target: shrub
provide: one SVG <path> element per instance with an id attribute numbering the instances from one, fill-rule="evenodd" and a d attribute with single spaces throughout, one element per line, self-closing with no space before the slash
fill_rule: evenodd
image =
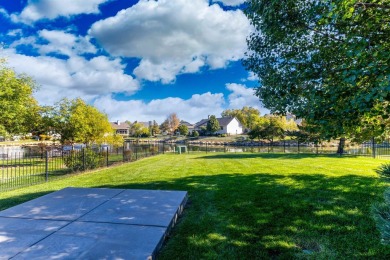
<path id="1" fill-rule="evenodd" d="M 70 152 L 64 159 L 64 163 L 67 167 L 73 171 L 81 171 L 89 169 L 94 169 L 100 166 L 101 166 L 104 159 L 104 155 L 97 153 L 90 149 L 84 149 L 80 151 L 70 151 Z"/>
<path id="2" fill-rule="evenodd" d="M 378 166 L 378 170 L 377 168 L 376 171 L 380 177 L 387 179 L 390 179 L 390 163 L 384 163 L 386 164 L 382 164 L 379 168 Z"/>
<path id="3" fill-rule="evenodd" d="M 379 203 L 373 206 L 372 211 L 377 227 L 381 235 L 381 242 L 384 244 L 389 245 L 390 243 L 390 191 L 388 190 L 384 193 L 385 202 Z"/>

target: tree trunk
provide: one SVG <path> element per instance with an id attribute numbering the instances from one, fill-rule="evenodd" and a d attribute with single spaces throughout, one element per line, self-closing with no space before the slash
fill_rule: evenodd
<path id="1" fill-rule="evenodd" d="M 346 140 L 343 136 L 342 139 L 341 137 L 339 141 L 337 153 L 340 155 L 342 155 L 344 153 L 345 141 Z"/>

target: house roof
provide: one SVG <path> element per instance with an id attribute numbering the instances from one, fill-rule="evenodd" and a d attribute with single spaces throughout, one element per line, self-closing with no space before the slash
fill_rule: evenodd
<path id="1" fill-rule="evenodd" d="M 186 121 L 182 120 L 180 121 L 180 125 L 186 125 L 188 127 L 194 127 L 194 124 L 192 124 Z"/>
<path id="2" fill-rule="evenodd" d="M 222 126 L 226 127 L 234 118 L 235 117 L 223 117 L 221 118 L 216 118 L 220 126 Z M 206 125 L 209 120 L 210 119 L 203 119 L 194 125 L 196 126 L 194 127 L 198 128 L 202 126 Z"/>
<path id="3" fill-rule="evenodd" d="M 122 122 L 110 122 L 111 125 L 113 129 L 117 130 L 120 129 L 124 129 L 128 130 L 130 127 L 128 123 Z"/>

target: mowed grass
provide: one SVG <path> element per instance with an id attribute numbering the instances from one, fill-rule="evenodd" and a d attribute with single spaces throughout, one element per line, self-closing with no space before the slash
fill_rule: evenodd
<path id="1" fill-rule="evenodd" d="M 244 153 L 230 154 L 217 153 L 204 154 L 161 155 L 115 167 L 87 173 L 44 184 L 0 194 L 0 210 L 4 209 L 68 186 L 175 190 L 186 190 L 189 194 L 189 200 L 183 215 L 173 230 L 159 256 L 160 259 L 355 259 L 363 258 L 390 259 L 390 247 L 382 245 L 371 212 L 372 205 L 383 200 L 383 194 L 386 184 L 379 179 L 374 171 L 378 166 L 387 161 L 370 158 L 304 155 L 267 154 Z"/>

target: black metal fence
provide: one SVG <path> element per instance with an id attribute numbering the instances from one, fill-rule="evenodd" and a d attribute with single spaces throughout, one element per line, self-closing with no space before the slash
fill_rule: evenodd
<path id="1" fill-rule="evenodd" d="M 190 143 L 185 143 L 176 146 L 176 148 L 171 151 L 179 153 L 179 146 L 187 147 L 184 149 L 187 153 L 200 152 L 223 152 L 227 153 L 230 152 L 237 153 L 241 152 L 264 153 L 290 153 L 295 154 L 299 153 L 308 154 L 337 154 L 338 146 L 337 148 L 337 143 L 326 143 L 322 144 L 304 143 L 294 140 L 285 140 L 287 141 L 271 142 L 250 142 L 239 145 L 222 144 L 208 143 L 208 142 L 196 144 Z M 390 140 L 388 140 L 383 142 L 377 143 L 375 141 L 365 142 L 361 144 L 348 144 L 344 149 L 343 155 L 363 156 L 377 158 L 390 158 Z"/>
<path id="2" fill-rule="evenodd" d="M 97 168 L 102 167 L 108 167 L 118 163 L 135 161 L 147 157 L 165 153 L 195 153 L 199 152 L 212 153 L 216 152 L 233 153 L 247 152 L 258 153 L 286 153 L 295 154 L 299 153 L 322 154 L 336 154 L 337 150 L 337 145 L 330 145 L 324 146 L 293 141 L 285 141 L 274 143 L 259 142 L 247 143 L 243 145 L 214 144 L 209 143 L 197 144 L 186 143 L 180 144 L 168 144 L 164 143 L 148 144 L 143 144 L 125 143 L 123 147 L 113 148 L 109 147 L 69 149 L 57 146 L 41 148 L 43 147 L 24 148 L 22 152 L 6 151 L 0 152 L 0 191 L 10 190 L 16 188 L 53 180 L 65 175 Z M 343 155 L 367 156 L 375 158 L 390 158 L 390 140 L 381 143 L 369 142 L 358 145 L 350 145 L 346 147 Z"/>
<path id="3" fill-rule="evenodd" d="M 134 161 L 164 152 L 159 145 L 136 145 L 132 144 L 131 146 L 125 146 L 117 148 L 105 147 L 96 148 L 64 149 L 64 147 L 55 146 L 51 147 L 49 146 L 42 149 L 38 147 L 28 147 L 19 152 L 3 150 L 0 154 L 0 191 L 11 190 L 16 188 L 40 183 L 56 179 L 65 175 L 84 171 L 101 167 L 107 167 L 118 163 Z"/>

